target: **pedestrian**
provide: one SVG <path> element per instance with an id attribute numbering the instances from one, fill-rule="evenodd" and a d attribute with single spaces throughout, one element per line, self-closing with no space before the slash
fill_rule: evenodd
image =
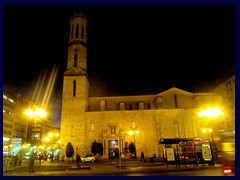
<path id="1" fill-rule="evenodd" d="M 17 154 L 15 157 L 14 155 L 14 166 L 17 166 L 18 158 Z"/>
<path id="2" fill-rule="evenodd" d="M 144 155 L 143 151 L 142 150 L 141 155 L 140 161 L 141 161 L 145 162 Z"/>
<path id="3" fill-rule="evenodd" d="M 76 158 L 77 168 L 81 168 L 80 167 L 81 158 L 79 154 L 77 154 Z"/>
<path id="4" fill-rule="evenodd" d="M 20 155 L 19 158 L 19 166 L 21 166 L 22 159 L 22 155 Z"/>
<path id="5" fill-rule="evenodd" d="M 156 154 L 153 154 L 153 158 L 156 159 Z"/>
<path id="6" fill-rule="evenodd" d="M 63 155 L 62 158 L 62 162 L 64 162 L 65 155 Z"/>
<path id="7" fill-rule="evenodd" d="M 29 171 L 30 173 L 34 172 L 34 156 L 32 153 L 29 158 Z"/>
<path id="8" fill-rule="evenodd" d="M 39 154 L 39 163 L 41 166 L 41 162 L 43 158 L 43 155 L 41 154 Z"/>

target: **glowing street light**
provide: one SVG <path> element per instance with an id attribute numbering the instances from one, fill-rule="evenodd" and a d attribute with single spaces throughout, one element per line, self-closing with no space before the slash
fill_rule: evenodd
<path id="1" fill-rule="evenodd" d="M 210 118 L 214 117 L 218 117 L 218 116 L 222 115 L 222 113 L 220 109 L 216 107 L 214 108 L 208 108 L 204 110 L 201 110 L 198 114 L 199 117 L 207 117 L 208 119 L 208 125 L 209 127 L 208 132 L 211 134 L 211 139 L 214 149 L 214 154 L 215 152 L 216 148 L 214 142 L 214 140 L 212 132 L 212 128 L 210 126 Z M 202 132 L 205 133 L 208 131 L 205 129 L 202 129 Z M 214 155 L 213 156 L 213 164 L 214 162 Z"/>
<path id="2" fill-rule="evenodd" d="M 212 130 L 211 128 L 207 129 L 203 128 L 205 129 L 202 129 L 202 133 L 205 134 L 207 132 L 209 132 L 211 135 L 211 139 L 213 143 L 213 139 Z"/>
<path id="3" fill-rule="evenodd" d="M 58 138 L 59 137 L 59 133 L 55 133 L 55 134 L 51 132 L 50 132 L 47 137 L 44 138 L 44 141 L 49 142 L 51 142 L 52 150 L 52 157 L 51 162 L 53 162 L 54 152 L 54 140 L 57 140 L 54 138 Z M 60 138 L 57 142 L 59 145 L 61 142 Z"/>
<path id="4" fill-rule="evenodd" d="M 36 134 L 35 136 L 36 130 L 36 121 L 40 120 L 41 118 L 45 118 L 46 116 L 46 112 L 43 108 L 37 107 L 35 104 L 33 107 L 32 105 L 29 109 L 28 108 L 25 112 L 26 115 L 31 118 L 34 119 L 34 135 L 33 140 L 34 138 L 34 144 L 36 144 Z"/>
<path id="5" fill-rule="evenodd" d="M 220 109 L 216 107 L 214 108 L 208 108 L 204 110 L 201 110 L 198 114 L 199 117 L 207 117 L 208 119 L 209 133 L 210 131 L 212 136 L 212 130 L 210 126 L 210 118 L 215 117 L 217 117 L 221 115 L 222 113 Z M 204 130 L 206 133 L 206 128 L 205 131 L 203 128 L 202 132 L 204 133 Z M 213 137 L 212 140 L 213 142 Z"/>
<path id="6" fill-rule="evenodd" d="M 203 110 L 198 113 L 198 116 L 201 117 L 205 116 L 209 118 L 213 117 L 217 117 L 221 115 L 222 113 L 220 109 L 218 108 L 206 108 L 208 109 Z"/>
<path id="7" fill-rule="evenodd" d="M 34 145 L 36 145 L 36 121 L 41 119 L 42 118 L 46 117 L 46 111 L 42 108 L 41 108 L 36 105 L 32 103 L 30 104 L 30 108 L 25 111 L 25 115 L 26 115 L 30 118 L 34 119 L 34 135 L 33 139 L 34 141 Z M 34 148 L 29 148 L 32 149 L 32 153 L 31 153 L 29 161 L 30 161 L 29 166 L 29 172 L 34 172 L 34 158 L 35 160 L 34 156 L 33 151 L 34 153 Z"/>
<path id="8" fill-rule="evenodd" d="M 128 133 L 133 136 L 134 140 L 135 152 L 134 151 L 135 155 L 134 154 L 135 158 L 136 159 L 137 159 L 136 146 L 135 139 L 135 135 L 140 133 L 139 132 L 139 131 L 135 129 L 137 128 L 131 128 L 134 129 L 128 132 Z"/>

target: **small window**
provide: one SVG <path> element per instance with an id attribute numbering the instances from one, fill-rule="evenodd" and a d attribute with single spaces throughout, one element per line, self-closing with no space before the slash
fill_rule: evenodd
<path id="1" fill-rule="evenodd" d="M 79 34 L 79 25 L 77 23 L 76 30 L 76 38 L 78 38 Z"/>
<path id="2" fill-rule="evenodd" d="M 73 84 L 73 96 L 76 96 L 76 81 L 74 79 Z"/>
<path id="3" fill-rule="evenodd" d="M 76 53 L 74 56 L 74 67 L 77 67 L 77 61 L 78 57 Z"/>
<path id="4" fill-rule="evenodd" d="M 82 25 L 81 38 L 84 39 L 84 25 L 82 23 Z"/>
<path id="5" fill-rule="evenodd" d="M 132 104 L 129 104 L 129 110 L 132 110 Z"/>
<path id="6" fill-rule="evenodd" d="M 147 103 L 147 109 L 150 109 L 151 108 L 150 103 Z"/>
<path id="7" fill-rule="evenodd" d="M 73 39 L 74 31 L 74 25 L 72 25 L 72 26 L 71 39 Z"/>

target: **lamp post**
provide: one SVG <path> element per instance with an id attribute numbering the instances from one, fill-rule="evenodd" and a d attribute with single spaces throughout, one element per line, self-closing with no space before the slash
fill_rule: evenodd
<path id="1" fill-rule="evenodd" d="M 29 109 L 28 108 L 25 112 L 26 115 L 31 118 L 34 119 L 34 135 L 33 139 L 34 141 L 34 145 L 36 145 L 36 124 L 37 124 L 36 122 L 40 120 L 42 118 L 46 117 L 46 111 L 42 108 L 39 107 L 35 105 L 33 107 L 32 105 Z"/>
<path id="2" fill-rule="evenodd" d="M 133 135 L 134 140 L 134 144 L 135 148 L 134 155 L 135 159 L 137 159 L 136 146 L 135 139 L 135 135 L 140 133 L 139 132 L 136 128 L 137 127 L 133 128 L 131 129 L 133 130 L 129 131 L 130 136 L 131 135 Z"/>
<path id="3" fill-rule="evenodd" d="M 211 136 L 212 146 L 214 148 L 210 148 L 212 149 L 212 159 L 214 165 L 215 163 L 215 157 L 213 156 L 216 156 L 216 147 L 214 141 L 212 130 L 211 126 L 210 125 L 210 118 L 215 117 L 217 117 L 221 115 L 222 113 L 220 109 L 218 108 L 207 108 L 207 109 L 200 111 L 198 114 L 199 117 L 207 117 L 208 119 L 208 125 L 209 127 L 208 132 L 209 132 Z M 206 131 L 206 129 L 202 129 L 202 132 L 205 133 Z"/>
<path id="4" fill-rule="evenodd" d="M 119 145 L 118 143 L 119 147 L 119 166 L 121 172 L 121 155 L 122 149 L 121 151 L 122 146 L 121 142 L 122 138 L 122 129 L 120 129 L 119 132 Z"/>
<path id="5" fill-rule="evenodd" d="M 211 138 L 212 143 L 214 141 L 213 137 L 212 130 L 211 128 L 207 129 L 203 128 L 205 129 L 202 129 L 202 133 L 206 133 L 208 131 L 209 134 L 210 132 Z"/>
<path id="6" fill-rule="evenodd" d="M 46 117 L 46 111 L 42 108 L 41 108 L 36 105 L 32 103 L 31 104 L 30 108 L 28 108 L 25 112 L 26 115 L 31 118 L 34 119 L 34 138 L 33 136 L 34 145 L 36 145 L 36 121 L 40 120 L 42 118 Z M 30 155 L 29 164 L 29 172 L 34 172 L 34 153 L 33 155 L 34 151 L 34 148 L 32 148 L 31 157 Z"/>
<path id="7" fill-rule="evenodd" d="M 45 136 L 44 140 L 47 142 L 51 142 L 51 144 L 52 148 L 51 146 L 52 152 L 51 150 L 52 155 L 51 162 L 53 162 L 54 156 L 54 143 L 57 137 L 58 138 L 59 137 L 59 133 L 55 133 L 55 134 L 50 132 L 46 138 Z M 61 140 L 58 140 L 58 144 L 60 141 Z"/>

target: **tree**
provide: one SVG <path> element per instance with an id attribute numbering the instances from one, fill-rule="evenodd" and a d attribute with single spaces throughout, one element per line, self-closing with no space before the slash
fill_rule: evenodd
<path id="1" fill-rule="evenodd" d="M 131 153 L 130 157 L 131 159 L 131 155 L 134 154 L 134 158 L 136 159 L 136 148 L 134 143 L 132 142 L 130 142 L 129 147 L 129 152 Z"/>
<path id="2" fill-rule="evenodd" d="M 99 142 L 95 142 L 97 141 L 95 139 L 93 143 L 92 142 L 91 152 L 94 154 L 101 154 L 102 156 L 103 152 L 103 144 Z"/>
<path id="3" fill-rule="evenodd" d="M 133 142 L 130 142 L 129 147 L 129 152 L 131 153 L 135 153 L 136 150 L 135 145 Z"/>
<path id="4" fill-rule="evenodd" d="M 66 149 L 66 156 L 67 158 L 72 157 L 72 161 L 73 160 L 74 150 L 72 145 L 71 142 L 68 142 Z"/>

